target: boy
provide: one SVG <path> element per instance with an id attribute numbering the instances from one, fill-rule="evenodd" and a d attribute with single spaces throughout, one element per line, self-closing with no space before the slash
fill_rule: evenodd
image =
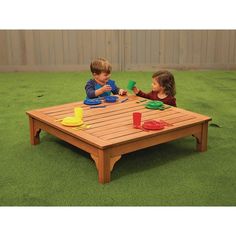
<path id="1" fill-rule="evenodd" d="M 106 96 L 110 96 L 111 92 L 114 94 L 124 95 L 128 92 L 118 87 L 117 87 L 114 80 L 110 80 L 110 78 L 112 67 L 111 65 L 106 59 L 102 58 L 98 58 L 94 60 L 90 63 L 90 68 L 93 78 L 88 81 L 85 87 L 87 98 L 92 99 L 92 98 L 96 98 L 100 96 L 102 97 Z"/>

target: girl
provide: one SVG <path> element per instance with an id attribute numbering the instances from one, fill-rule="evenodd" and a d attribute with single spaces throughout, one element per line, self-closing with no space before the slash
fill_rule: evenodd
<path id="1" fill-rule="evenodd" d="M 174 97 L 176 93 L 174 76 L 168 71 L 164 70 L 156 72 L 152 75 L 152 91 L 148 93 L 145 93 L 140 90 L 136 87 L 133 88 L 133 92 L 138 96 L 149 99 L 153 100 L 157 100 L 161 101 L 166 104 L 177 107 L 176 106 L 176 98 Z"/>

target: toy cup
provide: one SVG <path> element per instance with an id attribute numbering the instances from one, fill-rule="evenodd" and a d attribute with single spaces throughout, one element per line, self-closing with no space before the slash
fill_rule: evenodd
<path id="1" fill-rule="evenodd" d="M 83 117 L 83 109 L 80 107 L 75 107 L 74 110 L 75 116 L 77 119 L 82 121 Z"/>
<path id="2" fill-rule="evenodd" d="M 137 128 L 141 126 L 141 115 L 143 115 L 139 112 L 134 112 L 133 115 L 133 124 L 134 128 Z"/>
<path id="3" fill-rule="evenodd" d="M 136 83 L 137 82 L 131 80 L 128 82 L 127 89 L 132 90 Z"/>

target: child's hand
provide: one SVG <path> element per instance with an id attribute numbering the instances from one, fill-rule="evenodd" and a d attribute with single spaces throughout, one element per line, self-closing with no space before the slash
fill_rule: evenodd
<path id="1" fill-rule="evenodd" d="M 133 89 L 132 89 L 135 94 L 138 94 L 139 90 L 138 88 L 134 86 Z"/>
<path id="2" fill-rule="evenodd" d="M 104 92 L 111 91 L 112 89 L 110 85 L 104 85 L 102 88 L 103 93 Z"/>
<path id="3" fill-rule="evenodd" d="M 127 94 L 127 91 L 123 89 L 120 89 L 119 91 L 119 95 L 121 95 L 122 96 Z"/>

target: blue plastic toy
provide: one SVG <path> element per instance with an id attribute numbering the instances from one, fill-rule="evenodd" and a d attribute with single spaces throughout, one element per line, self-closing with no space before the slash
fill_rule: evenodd
<path id="1" fill-rule="evenodd" d="M 118 97 L 116 96 L 106 96 L 105 99 L 106 102 L 112 103 L 117 101 Z"/>
<path id="2" fill-rule="evenodd" d="M 101 100 L 99 99 L 85 99 L 84 102 L 84 104 L 89 105 L 96 105 L 101 104 Z"/>

